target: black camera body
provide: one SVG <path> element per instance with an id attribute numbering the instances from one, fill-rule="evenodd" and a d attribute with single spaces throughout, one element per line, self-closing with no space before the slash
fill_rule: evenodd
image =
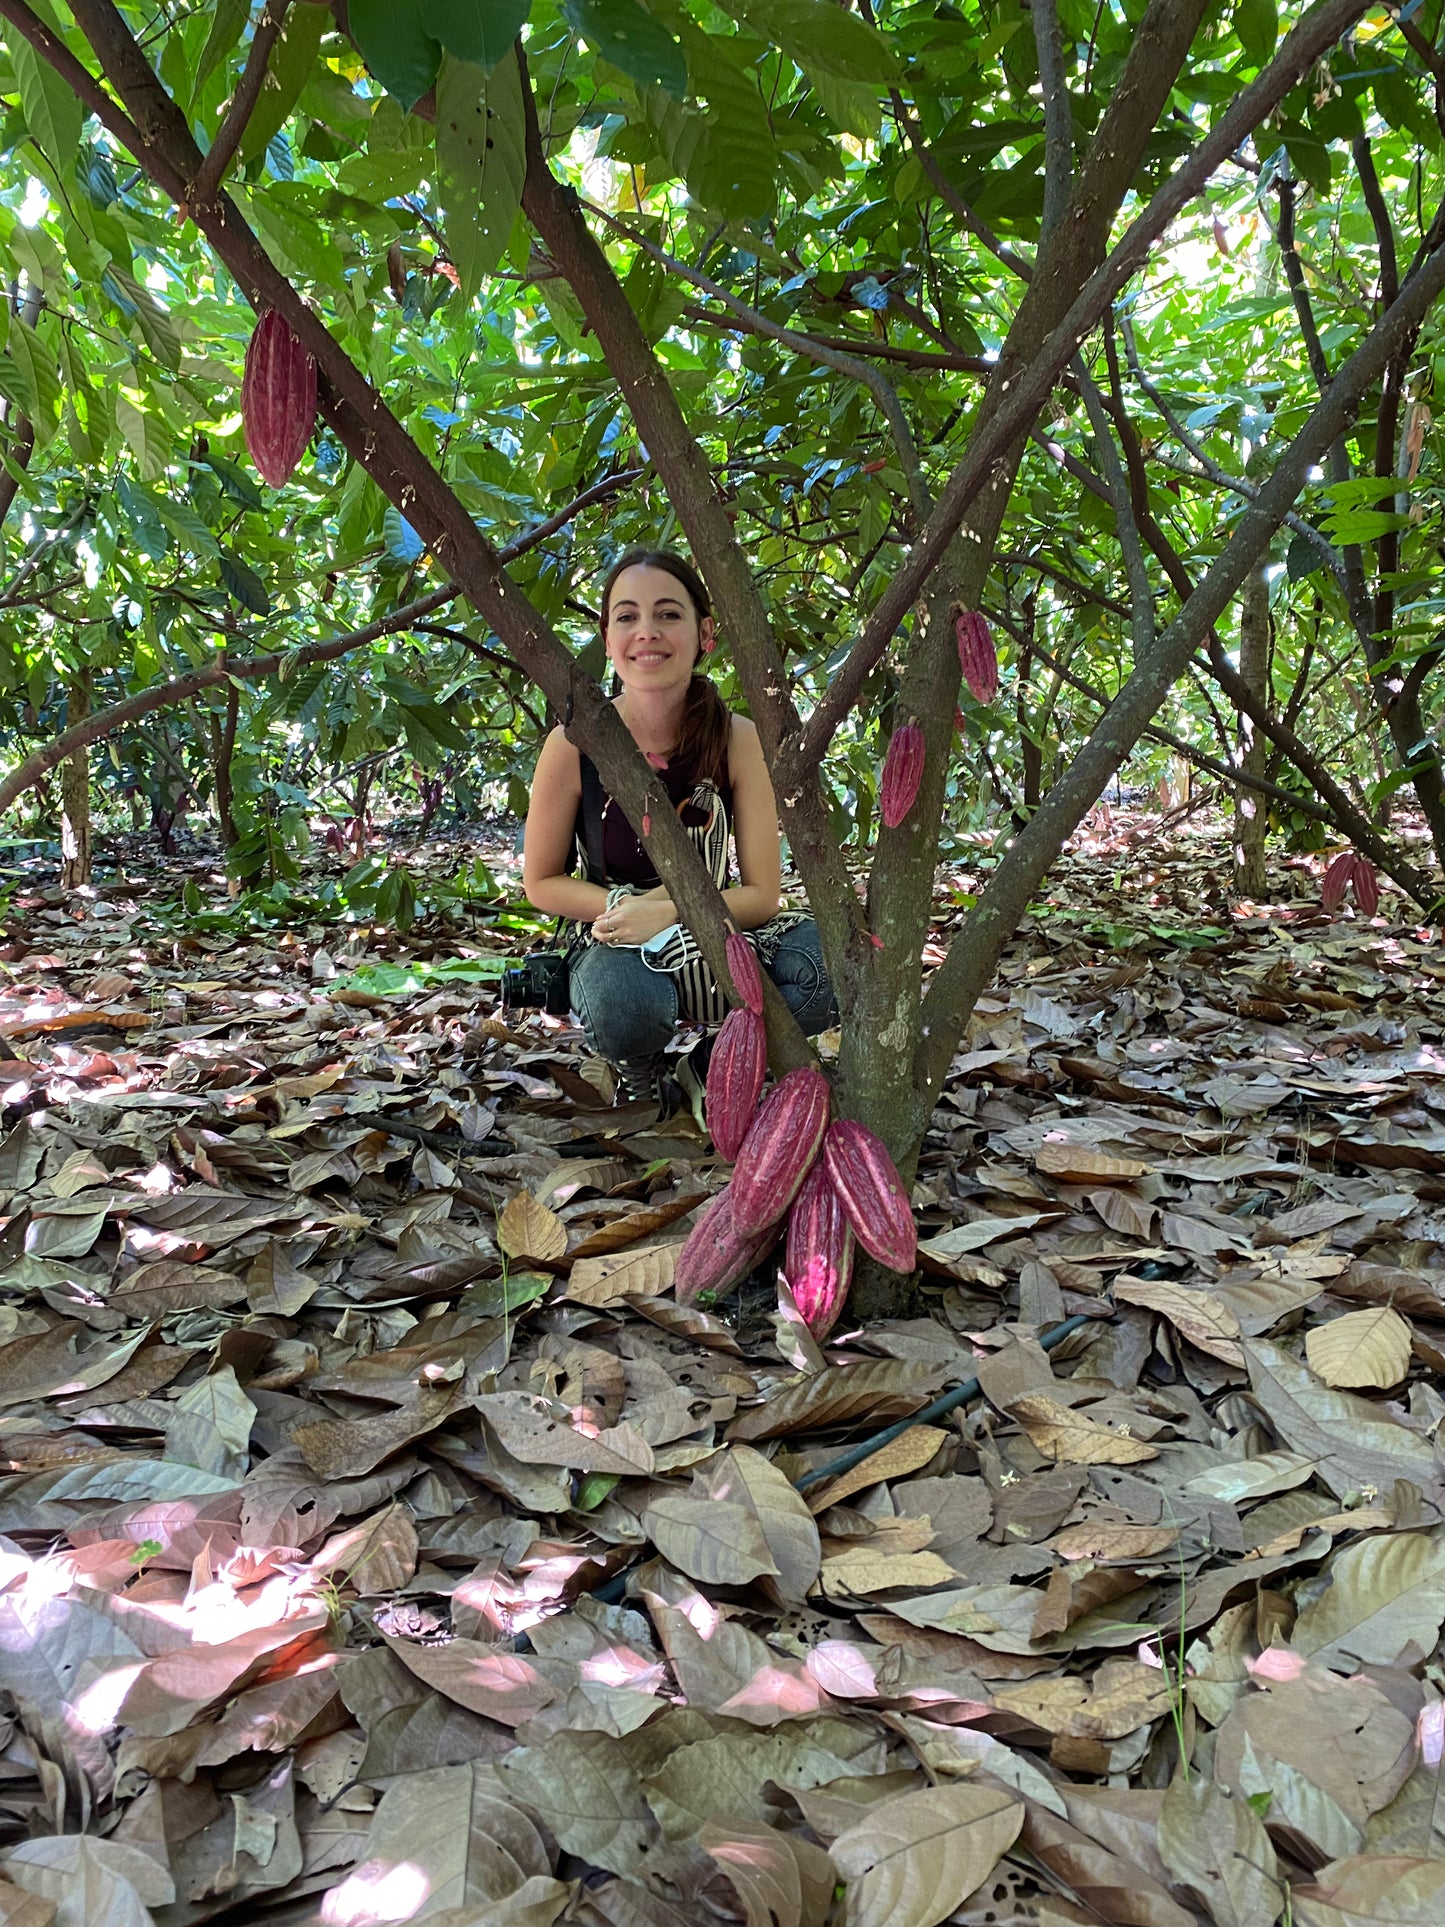
<path id="1" fill-rule="evenodd" d="M 567 1016 L 570 1006 L 569 979 L 569 955 L 554 949 L 528 953 L 517 967 L 503 970 L 501 981 L 501 1005 L 503 1010 L 539 1008 L 554 1016 Z"/>

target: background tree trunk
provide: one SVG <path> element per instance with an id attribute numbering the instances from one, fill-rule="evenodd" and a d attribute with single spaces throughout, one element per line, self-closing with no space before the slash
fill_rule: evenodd
<path id="1" fill-rule="evenodd" d="M 89 749 L 81 746 L 64 761 L 61 774 L 62 814 L 61 818 L 62 884 L 67 890 L 85 886 L 91 881 L 92 839 L 89 788 Z M 67 725 L 83 721 L 90 713 L 93 676 L 88 668 L 73 675 L 67 684 Z"/>
<path id="2" fill-rule="evenodd" d="M 1270 617 L 1267 579 L 1263 565 L 1252 572 L 1246 582 L 1241 603 L 1239 661 L 1239 675 L 1261 704 L 1270 703 Z M 1268 819 L 1266 805 L 1259 792 L 1242 786 L 1235 791 L 1235 888 L 1244 897 L 1258 898 L 1265 890 L 1265 843 Z M 1268 746 L 1248 715 L 1238 713 L 1236 764 L 1247 776 L 1264 776 Z"/>

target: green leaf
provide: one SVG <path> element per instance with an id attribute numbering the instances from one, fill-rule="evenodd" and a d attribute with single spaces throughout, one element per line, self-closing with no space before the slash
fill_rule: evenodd
<path id="1" fill-rule="evenodd" d="M 206 81 L 219 63 L 234 47 L 249 16 L 249 0 L 213 0 L 211 24 L 193 75 L 189 100 L 192 108 Z"/>
<path id="2" fill-rule="evenodd" d="M 562 0 L 562 12 L 576 35 L 594 51 L 642 87 L 657 85 L 680 101 L 687 92 L 687 66 L 680 47 L 664 27 L 635 0 Z"/>
<path id="3" fill-rule="evenodd" d="M 456 60 L 474 63 L 490 73 L 511 49 L 528 18 L 532 0 L 423 0 L 422 20 L 427 32 Z"/>
<path id="4" fill-rule="evenodd" d="M 436 133 L 439 177 L 447 245 L 467 301 L 504 255 L 520 205 L 525 168 L 523 101 L 516 57 L 509 52 L 489 77 L 480 66 L 444 55 L 437 85 Z"/>
<path id="5" fill-rule="evenodd" d="M 6 37 L 12 63 L 19 86 L 26 127 L 46 158 L 64 176 L 72 166 L 81 140 L 84 112 L 78 96 L 14 28 L 9 28 Z"/>
<path id="6" fill-rule="evenodd" d="M 898 62 L 889 40 L 858 16 L 826 0 L 727 0 L 726 11 L 744 20 L 784 50 L 809 75 L 818 70 L 844 80 L 884 87 L 899 78 Z"/>
<path id="7" fill-rule="evenodd" d="M 177 538 L 181 546 L 195 555 L 213 557 L 219 555 L 219 545 L 214 534 L 189 504 L 176 501 L 165 495 L 156 497 L 156 509 L 167 526 Z"/>
<path id="8" fill-rule="evenodd" d="M 1256 64 L 1263 66 L 1273 55 L 1278 35 L 1278 22 L 1276 0 L 1237 0 L 1234 16 L 1235 31 L 1245 52 Z"/>
<path id="9" fill-rule="evenodd" d="M 331 25 L 327 8 L 308 4 L 292 5 L 268 63 L 267 77 L 240 144 L 240 158 L 245 162 L 264 152 L 292 112 L 316 62 L 323 31 Z"/>
<path id="10" fill-rule="evenodd" d="M 0 390 L 30 421 L 35 432 L 37 449 L 43 449 L 55 434 L 60 386 L 53 353 L 35 332 L 22 322 L 11 329 L 7 355 L 0 356 Z"/>
<path id="11" fill-rule="evenodd" d="M 270 599 L 262 578 L 232 551 L 221 549 L 220 554 L 220 573 L 223 586 L 236 602 L 251 613 L 263 617 L 270 613 Z"/>
<path id="12" fill-rule="evenodd" d="M 424 13 L 410 0 L 350 0 L 349 21 L 351 32 L 372 74 L 405 109 L 409 111 L 437 80 L 442 48 L 426 29 Z"/>

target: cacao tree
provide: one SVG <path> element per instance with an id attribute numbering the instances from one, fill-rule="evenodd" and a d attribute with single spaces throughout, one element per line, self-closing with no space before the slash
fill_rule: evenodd
<path id="1" fill-rule="evenodd" d="M 1432 9 L 1399 20 L 1363 0 L 1276 7 L 1271 0 L 971 0 L 965 5 L 652 0 L 342 0 L 157 13 L 107 0 L 0 0 L 14 174 L 0 222 L 13 285 L 0 373 L 7 409 L 6 700 L 33 737 L 55 675 L 97 677 L 90 709 L 19 758 L 0 788 L 7 807 L 67 756 L 161 710 L 205 703 L 212 783 L 228 817 L 266 706 L 328 720 L 339 766 L 365 754 L 381 706 L 443 750 L 458 747 L 456 694 L 493 678 L 523 704 L 535 685 L 619 798 L 724 982 L 727 930 L 719 899 L 580 651 L 600 541 L 683 538 L 706 576 L 845 1012 L 833 1108 L 876 1132 L 906 1175 L 973 1004 L 1062 844 L 1148 731 L 1350 843 L 1355 881 L 1379 868 L 1428 911 L 1439 887 L 1381 825 L 1380 796 L 1401 776 L 1433 813 L 1431 584 L 1438 560 L 1427 500 L 1431 309 L 1445 280 L 1445 227 L 1424 195 L 1440 140 Z M 987 819 L 985 784 L 1016 807 L 943 961 L 923 983 L 935 869 L 951 818 Z M 1332 675 L 1363 659 L 1370 731 L 1391 749 L 1373 793 L 1310 740 L 1335 708 L 1311 624 L 1343 639 Z M 1263 566 L 1279 606 L 1274 681 L 1242 678 L 1226 635 L 1236 592 Z M 259 489 L 243 448 L 241 366 L 259 323 L 288 353 L 259 376 L 277 490 Z M 1264 773 L 1200 743 L 1217 717 L 1210 681 L 1271 747 Z M 770 986 L 762 1009 L 775 1070 L 802 1072 L 808 1050 Z M 272 446 L 309 413 L 287 383 L 314 366 L 319 425 L 309 450 Z M 1352 224 L 1353 268 L 1319 264 L 1338 222 Z M 892 1291 L 902 1245 L 883 1236 L 870 1256 Z"/>

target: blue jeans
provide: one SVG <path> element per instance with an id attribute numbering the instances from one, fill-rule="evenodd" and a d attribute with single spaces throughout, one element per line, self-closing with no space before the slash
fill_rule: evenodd
<path id="1" fill-rule="evenodd" d="M 651 1057 L 663 1051 L 672 1037 L 678 1016 L 678 996 L 670 975 L 649 968 L 637 950 L 588 945 L 570 968 L 570 997 L 592 1051 L 613 1063 Z M 763 966 L 806 1035 L 814 1035 L 838 1021 L 836 998 L 824 965 L 816 924 L 810 919 L 783 932 L 771 966 Z"/>

